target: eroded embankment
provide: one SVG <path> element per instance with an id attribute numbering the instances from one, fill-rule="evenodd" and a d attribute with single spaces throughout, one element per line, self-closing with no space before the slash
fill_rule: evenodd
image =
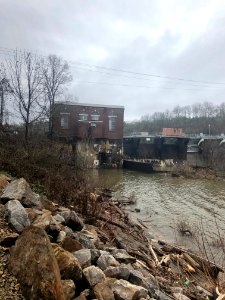
<path id="1" fill-rule="evenodd" d="M 8 184 L 8 180 L 5 177 L 2 181 L 5 188 L 1 196 L 0 218 L 1 230 L 0 248 L 1 260 L 0 295 L 5 299 L 34 299 L 99 299 L 103 300 L 158 299 L 217 299 L 216 291 L 219 268 L 184 250 L 153 239 L 150 235 L 146 233 L 142 225 L 133 221 L 119 207 L 103 197 L 92 193 L 93 206 L 97 204 L 99 209 L 92 218 L 78 215 L 74 207 L 63 207 L 33 193 L 28 183 L 23 178 L 15 180 Z M 222 285 L 218 289 L 222 293 Z"/>

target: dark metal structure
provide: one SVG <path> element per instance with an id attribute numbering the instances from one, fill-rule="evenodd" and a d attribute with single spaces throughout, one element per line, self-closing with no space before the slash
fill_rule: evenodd
<path id="1" fill-rule="evenodd" d="M 187 156 L 187 146 L 189 138 L 185 137 L 163 136 L 153 136 L 130 136 L 124 137 L 123 142 L 123 150 L 125 158 L 136 159 L 155 159 L 164 160 L 168 159 L 181 160 L 186 160 Z"/>

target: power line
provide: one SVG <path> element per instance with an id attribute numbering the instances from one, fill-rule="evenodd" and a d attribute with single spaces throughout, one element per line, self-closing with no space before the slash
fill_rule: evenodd
<path id="1" fill-rule="evenodd" d="M 121 69 L 105 67 L 100 66 L 96 65 L 87 64 L 85 63 L 69 61 L 73 64 L 83 65 L 91 67 L 93 67 L 105 70 L 110 70 L 116 72 L 126 73 L 131 74 L 143 76 L 153 77 L 165 79 L 183 81 L 192 82 L 210 84 L 221 85 L 225 85 L 225 83 L 221 83 L 208 81 L 201 81 L 197 80 L 187 79 L 176 77 L 165 76 L 149 74 L 147 73 L 143 73 L 131 71 Z"/>
<path id="2" fill-rule="evenodd" d="M 150 86 L 138 85 L 122 84 L 114 83 L 102 82 L 86 81 L 81 81 L 77 83 L 80 84 L 98 84 L 102 85 L 117 86 L 125 87 L 142 88 L 149 88 L 149 89 L 153 88 L 157 88 L 171 90 L 187 90 L 198 91 L 198 89 L 179 88 L 173 87 L 164 87 Z"/>
<path id="3" fill-rule="evenodd" d="M 116 68 L 105 67 L 97 65 L 85 63 L 74 61 L 69 60 L 69 61 L 71 64 L 80 65 L 91 67 L 93 67 L 99 69 L 121 73 L 136 75 L 142 76 L 145 77 L 155 77 L 155 78 L 171 80 L 187 82 L 200 83 L 214 85 L 225 85 L 225 83 L 208 81 L 197 80 L 181 78 L 179 77 L 165 76 L 153 74 L 145 73 L 138 72 L 132 71 Z M 4 47 L 0 47 L 0 49 L 4 50 L 5 52 L 7 51 L 12 53 L 17 51 L 19 52 L 23 52 L 27 50 L 25 50 L 8 48 Z M 43 55 L 42 55 L 40 56 L 47 57 Z M 27 52 L 31 52 L 31 53 L 33 52 L 29 51 Z"/>
<path id="4" fill-rule="evenodd" d="M 110 73 L 102 71 L 90 69 L 87 69 L 83 67 L 77 67 L 77 66 L 75 67 L 84 71 L 96 72 L 102 74 L 110 76 L 118 76 L 127 78 L 132 79 L 144 80 L 147 81 L 159 83 L 163 83 L 165 82 L 149 79 L 151 78 L 143 78 L 132 76 L 127 76 L 123 74 Z M 203 84 L 196 84 L 188 83 L 186 84 L 192 86 L 196 87 L 207 88 L 213 88 L 218 89 L 225 88 L 222 86 L 215 86 Z M 166 81 L 166 83 L 172 83 L 167 81 Z"/>

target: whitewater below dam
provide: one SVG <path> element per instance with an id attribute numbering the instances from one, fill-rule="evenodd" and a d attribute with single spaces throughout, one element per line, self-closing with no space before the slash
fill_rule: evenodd
<path id="1" fill-rule="evenodd" d="M 92 174 L 95 179 L 102 186 L 113 189 L 115 192 L 114 197 L 119 199 L 124 196 L 137 200 L 135 204 L 126 206 L 126 209 L 136 218 L 142 220 L 143 223 L 157 239 L 163 239 L 190 248 L 193 246 L 193 238 L 189 236 L 183 236 L 178 232 L 178 227 L 181 222 L 187 223 L 191 226 L 191 230 L 204 231 L 204 233 L 212 237 L 214 243 L 218 236 L 218 230 L 222 238 L 225 231 L 225 181 L 222 179 L 211 180 L 203 179 L 195 179 L 179 178 L 173 177 L 169 174 L 158 173 L 150 174 L 146 174 L 141 172 L 126 170 L 93 170 Z M 135 212 L 135 208 L 140 209 L 140 212 Z"/>

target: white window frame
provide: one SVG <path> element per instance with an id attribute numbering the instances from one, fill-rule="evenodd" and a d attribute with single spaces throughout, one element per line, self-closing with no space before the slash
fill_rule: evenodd
<path id="1" fill-rule="evenodd" d="M 60 113 L 60 121 L 61 129 L 69 129 L 69 119 L 70 113 Z"/>
<path id="2" fill-rule="evenodd" d="M 99 121 L 100 117 L 100 115 L 95 113 L 94 113 L 92 114 L 91 115 L 91 121 Z"/>
<path id="3" fill-rule="evenodd" d="M 116 123 L 117 116 L 111 115 L 109 117 L 108 115 L 109 121 L 109 131 L 113 132 L 116 131 L 117 127 L 117 121 Z"/>
<path id="4" fill-rule="evenodd" d="M 87 121 L 88 119 L 88 114 L 86 113 L 79 113 L 79 121 Z"/>

